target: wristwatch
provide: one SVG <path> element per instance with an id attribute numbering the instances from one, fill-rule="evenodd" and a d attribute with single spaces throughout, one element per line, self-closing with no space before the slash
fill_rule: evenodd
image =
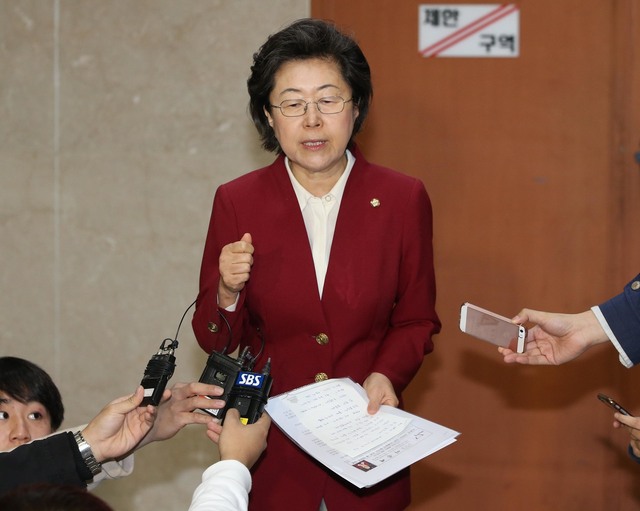
<path id="1" fill-rule="evenodd" d="M 94 477 L 102 471 L 101 463 L 97 461 L 93 453 L 90 445 L 86 441 L 80 431 L 74 432 L 74 438 L 76 442 L 81 456 L 83 461 Z"/>

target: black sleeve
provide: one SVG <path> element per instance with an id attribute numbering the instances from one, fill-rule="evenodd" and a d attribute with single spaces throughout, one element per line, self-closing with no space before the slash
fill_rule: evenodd
<path id="1" fill-rule="evenodd" d="M 628 453 L 631 459 L 637 463 L 640 463 L 640 457 L 637 457 L 634 453 L 631 444 L 629 444 L 628 447 Z"/>
<path id="2" fill-rule="evenodd" d="M 61 433 L 50 437 L 20 446 L 11 451 L 0 453 L 0 495 L 22 484 L 42 482 L 71 485 L 86 487 L 86 481 L 91 480 L 92 475 L 82 460 L 72 433 Z"/>

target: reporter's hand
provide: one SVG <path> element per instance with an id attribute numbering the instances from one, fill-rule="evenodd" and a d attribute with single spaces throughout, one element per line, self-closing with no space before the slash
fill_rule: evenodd
<path id="1" fill-rule="evenodd" d="M 368 413 L 373 415 L 378 411 L 381 405 L 388 405 L 394 407 L 398 406 L 399 402 L 392 384 L 388 377 L 381 373 L 373 372 L 368 376 L 363 385 L 369 399 L 367 410 Z"/>
<path id="2" fill-rule="evenodd" d="M 640 458 L 640 417 L 630 416 L 618 413 L 614 413 L 615 420 L 613 425 L 617 428 L 626 427 L 630 433 L 630 442 L 633 452 L 636 457 Z"/>
<path id="3" fill-rule="evenodd" d="M 143 439 L 138 448 L 142 447 L 150 442 L 167 440 L 173 437 L 184 427 L 191 424 L 206 424 L 215 419 L 209 415 L 196 410 L 200 408 L 212 408 L 216 409 L 223 408 L 225 404 L 224 400 L 214 399 L 209 399 L 203 396 L 221 396 L 224 390 L 219 386 L 197 382 L 189 383 L 176 383 L 157 408 L 157 416 L 154 424 L 148 435 Z"/>
<path id="4" fill-rule="evenodd" d="M 246 425 L 241 422 L 238 410 L 231 407 L 226 413 L 223 427 L 215 421 L 208 424 L 207 436 L 218 445 L 221 460 L 235 460 L 239 461 L 249 468 L 257 461 L 267 445 L 266 440 L 271 421 L 267 413 L 263 413 L 259 420 L 253 424 Z"/>
<path id="5" fill-rule="evenodd" d="M 535 326 L 529 329 L 524 353 L 519 354 L 507 348 L 498 348 L 506 363 L 515 363 L 535 365 L 559 365 L 575 359 L 592 346 L 609 340 L 606 335 L 595 315 L 591 310 L 576 314 L 565 314 L 542 312 L 528 309 L 524 309 L 511 320 L 519 324 L 530 323 L 535 323 Z"/>
<path id="6" fill-rule="evenodd" d="M 136 447 L 141 440 L 149 431 L 153 425 L 156 413 L 155 408 L 151 405 L 140 407 L 145 393 L 141 385 L 133 395 L 121 397 L 113 401 L 103 408 L 99 414 L 91 420 L 83 430 L 82 435 L 89 444 L 98 462 L 117 458 L 126 454 Z"/>

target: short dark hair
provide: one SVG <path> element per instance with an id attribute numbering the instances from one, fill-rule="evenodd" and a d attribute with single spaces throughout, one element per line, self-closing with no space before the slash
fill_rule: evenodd
<path id="1" fill-rule="evenodd" d="M 111 507 L 102 499 L 80 487 L 67 485 L 58 485 L 47 483 L 36 483 L 19 486 L 0 497 L 0 509 L 9 509 L 13 511 L 114 511 Z"/>
<path id="2" fill-rule="evenodd" d="M 0 390 L 10 397 L 24 404 L 33 401 L 41 403 L 47 410 L 51 419 L 51 425 L 53 432 L 59 428 L 64 418 L 64 408 L 59 390 L 47 372 L 34 363 L 18 357 L 5 356 L 0 358 Z"/>
<path id="3" fill-rule="evenodd" d="M 330 60 L 337 64 L 344 79 L 352 89 L 353 104 L 357 106 L 359 114 L 355 121 L 349 144 L 351 145 L 355 136 L 360 130 L 368 113 L 373 91 L 370 68 L 364 55 L 354 38 L 345 34 L 328 21 L 306 18 L 294 22 L 280 31 L 270 36 L 253 57 L 253 63 L 247 84 L 250 97 L 249 112 L 262 140 L 262 146 L 269 151 L 282 152 L 281 148 L 264 112 L 265 108 L 271 112 L 269 97 L 275 85 L 275 75 L 282 65 L 290 61 L 318 58 Z"/>

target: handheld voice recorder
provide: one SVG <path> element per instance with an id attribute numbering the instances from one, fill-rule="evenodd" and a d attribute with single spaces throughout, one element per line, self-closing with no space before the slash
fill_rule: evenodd
<path id="1" fill-rule="evenodd" d="M 197 302 L 193 301 L 184 312 L 178 325 L 175 337 L 173 339 L 167 338 L 163 340 L 157 353 L 151 357 L 146 367 L 141 383 L 144 390 L 144 397 L 140 406 L 145 406 L 149 404 L 155 406 L 159 405 L 166 386 L 169 380 L 173 375 L 176 365 L 176 361 L 174 353 L 178 346 L 178 334 L 183 321 L 188 311 Z"/>
<path id="2" fill-rule="evenodd" d="M 146 367 L 141 383 L 144 390 L 144 397 L 141 406 L 151 404 L 157 407 L 160 402 L 168 381 L 172 376 L 176 366 L 174 352 L 178 345 L 177 340 L 165 339 L 162 343 L 157 353 L 151 357 Z M 167 341 L 171 341 L 167 346 Z"/>

